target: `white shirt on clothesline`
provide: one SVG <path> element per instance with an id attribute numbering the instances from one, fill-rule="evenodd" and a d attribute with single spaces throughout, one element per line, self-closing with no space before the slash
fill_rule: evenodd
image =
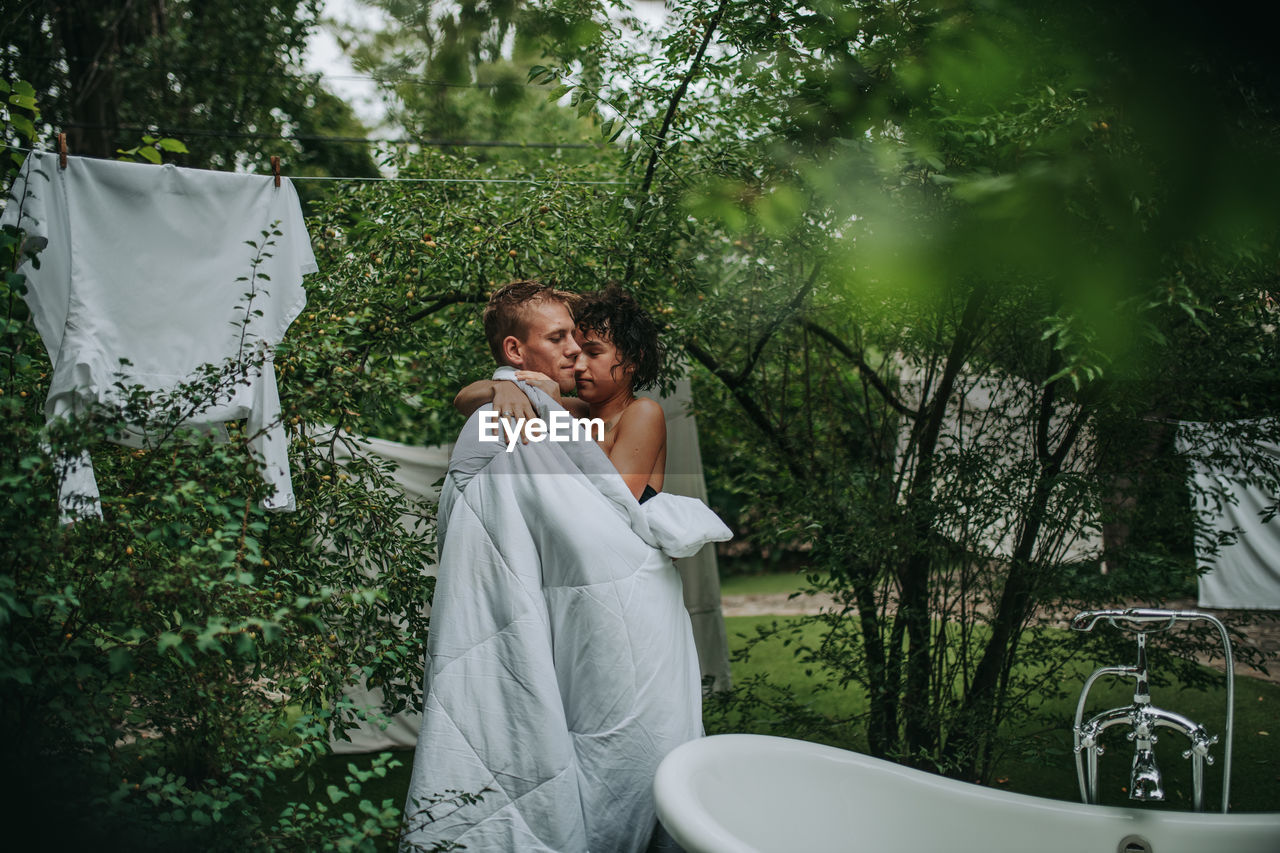
<path id="1" fill-rule="evenodd" d="M 63 170 L 54 154 L 36 151 L 29 155 L 0 221 L 26 231 L 28 246 L 41 248 L 38 269 L 28 262 L 19 270 L 27 275 L 27 301 L 54 368 L 45 413 L 51 419 L 79 412 L 91 405 L 120 403 L 117 382 L 163 393 L 194 377 L 199 367 L 238 358 L 252 365 L 246 377 L 231 386 L 189 421 L 197 426 L 247 417 L 252 450 L 265 465 L 263 475 L 272 492 L 263 504 L 269 509 L 292 510 L 294 501 L 271 352 L 306 303 L 301 276 L 317 270 L 295 189 L 286 178 L 275 188 L 272 177 L 71 157 Z M 96 481 L 87 458 L 69 465 L 62 493 L 64 512 L 80 497 L 82 515 L 99 515 Z M 265 253 L 255 273 L 252 262 L 259 248 Z"/>

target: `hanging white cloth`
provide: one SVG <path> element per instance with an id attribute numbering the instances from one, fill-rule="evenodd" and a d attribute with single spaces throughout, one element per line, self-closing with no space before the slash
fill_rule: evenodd
<path id="1" fill-rule="evenodd" d="M 1280 517 L 1268 517 L 1277 500 L 1276 488 L 1249 463 L 1240 439 L 1231 437 L 1233 430 L 1214 423 L 1181 422 L 1175 437 L 1178 452 L 1188 459 L 1192 471 L 1194 509 L 1208 518 L 1214 535 L 1229 534 L 1235 540 L 1215 550 L 1198 538 L 1196 544 L 1196 562 L 1209 570 L 1199 578 L 1199 607 L 1231 609 L 1280 609 Z M 1270 458 L 1272 471 L 1280 469 L 1280 443 L 1262 440 L 1251 442 L 1255 457 Z M 1259 422 L 1270 434 L 1275 435 L 1275 425 Z"/>
<path id="2" fill-rule="evenodd" d="M 703 680 L 710 678 L 712 691 L 730 690 L 731 682 L 727 635 L 722 608 L 720 583 L 715 546 L 707 545 L 692 556 L 678 560 L 677 564 L 683 583 L 685 605 L 690 615 Z M 667 456 L 663 492 L 691 497 L 706 503 L 708 498 L 695 416 L 690 411 L 693 403 L 691 383 L 687 377 L 677 381 L 672 395 L 658 398 L 666 417 L 667 435 Z"/>
<path id="3" fill-rule="evenodd" d="M 273 349 L 305 304 L 302 276 L 317 269 L 295 190 L 286 178 L 275 188 L 272 177 L 69 157 L 65 170 L 51 153 L 32 151 L 15 183 L 0 223 L 19 227 L 26 233 L 27 249 L 40 249 L 38 268 L 28 262 L 19 270 L 27 276 L 27 301 L 54 368 L 44 411 L 52 419 L 80 412 L 93 405 L 122 403 L 117 383 L 163 393 L 193 379 L 202 365 L 239 365 L 186 423 L 203 426 L 243 418 L 271 493 L 263 503 L 270 510 L 293 510 L 294 502 L 272 358 Z M 61 460 L 66 469 L 61 498 L 65 517 L 100 515 L 97 486 L 87 454 L 80 460 Z"/>
<path id="4" fill-rule="evenodd" d="M 390 478 L 409 502 L 437 504 L 440 484 L 447 471 L 452 445 L 413 446 L 378 438 L 352 437 L 352 442 L 339 441 L 334 444 L 335 456 L 341 463 L 355 457 L 396 464 Z M 343 686 L 343 699 L 366 714 L 366 718 L 346 730 L 341 737 L 331 737 L 330 748 L 336 754 L 362 754 L 394 749 L 412 749 L 416 744 L 421 723 L 420 707 L 410 707 L 398 714 L 388 716 L 383 713 L 384 693 L 380 688 L 368 686 L 363 679 Z M 420 518 L 416 513 L 400 517 L 400 524 L 408 532 L 416 534 Z M 436 575 L 436 564 L 432 562 L 411 568 L 429 576 Z M 403 630 L 400 625 L 388 622 L 388 634 L 400 634 Z M 316 431 L 318 436 L 332 435 L 330 426 Z M 429 606 L 424 602 L 422 606 L 429 613 Z"/>

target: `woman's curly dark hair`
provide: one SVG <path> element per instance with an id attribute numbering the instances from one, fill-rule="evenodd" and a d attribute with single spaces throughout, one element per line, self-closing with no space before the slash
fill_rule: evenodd
<path id="1" fill-rule="evenodd" d="M 632 391 L 643 390 L 655 384 L 665 352 L 659 337 L 659 326 L 634 298 L 619 285 L 611 283 L 602 290 L 582 295 L 573 310 L 575 323 L 581 331 L 596 334 L 611 341 L 617 349 L 621 358 L 620 364 L 633 366 Z"/>

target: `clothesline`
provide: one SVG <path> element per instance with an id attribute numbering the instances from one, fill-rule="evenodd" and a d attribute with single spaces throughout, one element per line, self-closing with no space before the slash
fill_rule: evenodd
<path id="1" fill-rule="evenodd" d="M 348 177 L 326 176 L 299 176 L 290 178 L 293 182 L 306 181 L 388 182 L 409 183 L 522 183 L 576 185 L 634 185 L 629 181 L 602 181 L 562 180 L 551 178 L 411 178 L 389 177 Z"/>
<path id="2" fill-rule="evenodd" d="M 272 70 L 233 69 L 164 63 L 160 67 L 153 63 L 133 62 L 116 58 L 111 60 L 112 66 L 145 70 L 179 70 L 197 73 L 213 73 L 225 76 L 298 81 L 314 76 L 322 80 L 360 80 L 377 83 L 409 84 L 427 87 L 488 89 L 512 87 L 551 89 L 545 84 L 535 84 L 518 80 L 508 80 L 491 82 L 469 81 L 449 81 L 419 77 L 410 73 L 381 75 L 373 74 L 333 74 L 305 70 L 295 73 Z M 101 57 L 63 56 L 55 54 L 45 54 L 38 57 L 41 61 L 51 62 L 59 60 L 86 62 L 98 62 Z M 28 59 L 38 58 L 27 54 Z"/>
<path id="3" fill-rule="evenodd" d="M 377 144 L 416 145 L 432 147 L 494 147 L 536 149 L 594 149 L 602 147 L 594 144 L 565 142 L 531 142 L 511 140 L 480 140 L 417 138 L 377 138 L 307 134 L 286 134 L 239 132 L 177 127 L 170 127 L 160 132 L 144 126 L 97 123 L 71 122 L 67 126 L 78 128 L 149 133 L 180 137 L 196 136 L 223 139 L 243 139 L 269 141 L 319 142 L 327 144 L 351 144 L 372 145 Z"/>
<path id="4" fill-rule="evenodd" d="M 428 178 L 333 176 L 304 176 L 288 176 L 292 182 L 309 181 L 378 182 L 407 183 L 519 183 L 569 185 L 619 185 L 626 186 L 635 184 L 630 181 L 561 180 L 554 178 Z M 21 146 L 9 145 L 9 149 L 30 153 L 37 151 L 48 153 L 45 149 L 26 148 Z"/>

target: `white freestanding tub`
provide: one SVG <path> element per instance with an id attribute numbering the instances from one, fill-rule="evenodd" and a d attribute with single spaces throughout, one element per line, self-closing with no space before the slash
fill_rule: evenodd
<path id="1" fill-rule="evenodd" d="M 821 853 L 825 851 L 866 851 L 918 853 L 933 851 L 1019 851 L 1113 853 L 1278 853 L 1280 849 L 1280 813 L 1238 814 L 1175 812 L 1075 804 L 1001 791 L 953 780 L 831 747 L 783 738 L 754 735 L 718 735 L 686 743 L 669 754 L 658 769 L 655 781 L 656 808 L 663 825 L 688 853 Z"/>

